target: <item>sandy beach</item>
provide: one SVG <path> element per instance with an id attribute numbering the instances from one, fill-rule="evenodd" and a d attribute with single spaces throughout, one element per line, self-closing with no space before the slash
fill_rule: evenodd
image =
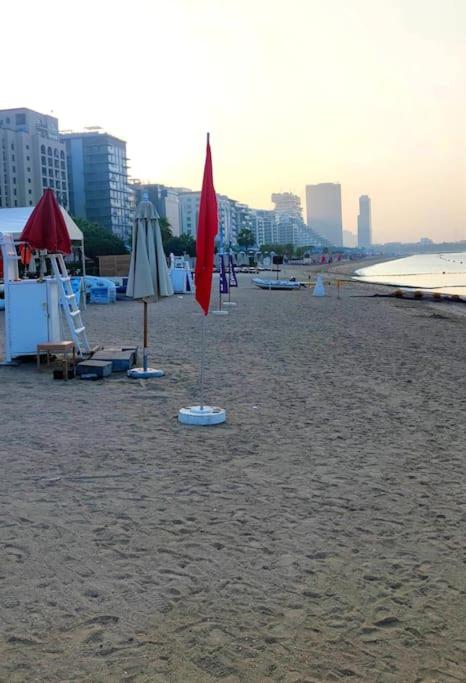
<path id="1" fill-rule="evenodd" d="M 453 683 L 465 680 L 464 529 L 466 308 L 460 304 L 438 304 L 373 296 L 375 288 L 345 283 L 338 300 L 334 286 L 319 300 L 309 291 L 259 291 L 244 274 L 232 298 L 239 304 L 227 317 L 208 317 L 206 396 L 227 410 L 227 424 L 210 429 L 184 427 L 177 422 L 177 409 L 197 401 L 201 313 L 190 296 L 172 298 L 150 306 L 152 365 L 165 369 L 165 378 L 140 383 L 117 374 L 102 382 L 56 381 L 30 364 L 0 369 L 1 476 L 0 481 L 0 682 L 131 681 L 138 683 L 238 683 L 360 681 L 371 683 Z M 85 316 L 91 343 L 109 346 L 140 343 L 143 307 L 135 301 L 106 306 L 89 306 Z M 0 313 L 0 347 L 3 343 L 4 313 Z M 295 268 L 298 278 L 309 271 Z"/>

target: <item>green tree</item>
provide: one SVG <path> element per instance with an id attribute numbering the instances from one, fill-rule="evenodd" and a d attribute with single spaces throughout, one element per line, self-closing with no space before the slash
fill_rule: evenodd
<path id="1" fill-rule="evenodd" d="M 304 254 L 309 250 L 305 247 L 296 247 L 295 252 L 296 259 L 297 258 L 303 258 Z"/>
<path id="2" fill-rule="evenodd" d="M 245 249 L 254 246 L 255 242 L 255 238 L 252 231 L 246 228 L 242 228 L 239 233 L 237 237 L 237 242 L 239 246 Z"/>
<path id="3" fill-rule="evenodd" d="M 288 244 L 284 245 L 284 255 L 289 256 L 287 257 L 292 257 L 295 249 L 293 244 L 291 243 L 286 243 Z"/>
<path id="4" fill-rule="evenodd" d="M 181 256 L 185 253 L 192 257 L 195 256 L 196 243 L 192 236 L 187 234 L 183 234 L 178 237 L 172 236 L 164 245 L 164 249 L 167 256 L 172 253 L 176 256 Z"/>
<path id="5" fill-rule="evenodd" d="M 124 242 L 110 231 L 100 226 L 85 219 L 77 217 L 72 217 L 76 224 L 83 232 L 85 252 L 87 257 L 94 258 L 98 256 L 128 254 L 128 249 Z"/>
<path id="6" fill-rule="evenodd" d="M 159 219 L 159 224 L 162 238 L 162 242 L 164 246 L 169 240 L 173 238 L 173 234 L 170 223 L 167 218 L 161 217 Z"/>

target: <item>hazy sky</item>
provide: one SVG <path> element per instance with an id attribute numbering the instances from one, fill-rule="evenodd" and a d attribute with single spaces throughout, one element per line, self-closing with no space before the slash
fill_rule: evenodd
<path id="1" fill-rule="evenodd" d="M 206 130 L 211 131 L 216 190 L 258 208 L 270 208 L 272 191 L 294 191 L 304 197 L 304 186 L 310 182 L 342 182 L 345 229 L 355 231 L 359 194 L 372 196 L 375 241 L 466 238 L 466 0 L 131 0 L 25 0 L 2 5 L 0 13 L 2 78 L 0 108 L 25 106 L 58 116 L 62 130 L 97 125 L 127 140 L 132 177 L 199 189 L 201 182 Z"/>

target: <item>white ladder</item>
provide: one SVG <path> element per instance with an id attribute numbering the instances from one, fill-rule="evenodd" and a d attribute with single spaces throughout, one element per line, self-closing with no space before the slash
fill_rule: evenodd
<path id="1" fill-rule="evenodd" d="M 73 341 L 80 356 L 86 353 L 90 353 L 90 348 L 86 333 L 86 329 L 81 316 L 81 312 L 78 306 L 75 293 L 73 291 L 71 284 L 71 279 L 68 274 L 62 254 L 48 254 L 51 262 L 53 273 L 58 285 L 59 298 Z"/>
<path id="2" fill-rule="evenodd" d="M 9 233 L 0 234 L 0 244 L 3 258 L 4 270 L 4 274 L 3 276 L 4 282 L 10 281 L 14 281 L 19 279 L 18 265 L 19 257 L 16 250 L 13 235 Z"/>

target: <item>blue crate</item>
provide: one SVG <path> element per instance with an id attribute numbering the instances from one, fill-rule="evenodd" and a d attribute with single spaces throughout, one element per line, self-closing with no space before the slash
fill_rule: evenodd
<path id="1" fill-rule="evenodd" d="M 108 304 L 116 302 L 116 287 L 115 286 L 111 287 L 92 287 L 90 291 L 90 304 Z"/>

